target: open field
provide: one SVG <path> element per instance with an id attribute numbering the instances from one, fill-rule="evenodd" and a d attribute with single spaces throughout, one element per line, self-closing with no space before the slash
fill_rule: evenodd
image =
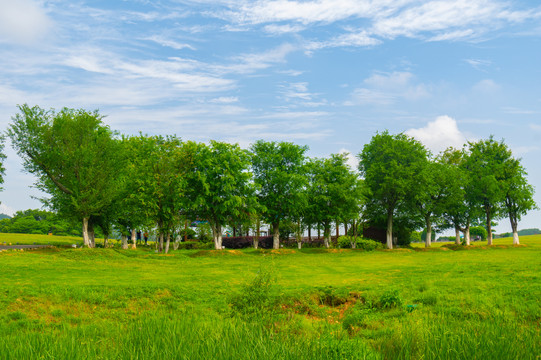
<path id="1" fill-rule="evenodd" d="M 7 359 L 83 359 L 92 358 L 115 359 L 211 359 L 363 359 L 537 359 L 541 353 L 541 236 L 523 236 L 520 242 L 526 246 L 512 247 L 510 239 L 496 239 L 496 247 L 486 248 L 477 243 L 468 251 L 454 251 L 442 248 L 425 251 L 402 250 L 369 252 L 319 249 L 268 251 L 209 251 L 183 250 L 164 256 L 142 248 L 135 250 L 97 249 L 53 249 L 0 252 L 0 354 Z"/>

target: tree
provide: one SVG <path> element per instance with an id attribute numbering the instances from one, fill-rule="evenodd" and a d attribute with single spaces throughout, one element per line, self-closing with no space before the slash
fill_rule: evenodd
<path id="1" fill-rule="evenodd" d="M 5 140 L 5 136 L 1 134 L 0 139 L 0 184 L 3 184 L 4 182 L 5 171 L 4 162 L 6 158 L 6 156 L 4 153 Z M 2 189 L 4 188 L 0 187 L 0 191 L 4 190 Z"/>
<path id="2" fill-rule="evenodd" d="M 102 121 L 102 117 L 97 111 L 91 112 L 81 109 L 77 110 L 64 108 L 58 113 L 53 110 L 46 111 L 37 106 L 31 107 L 25 104 L 19 107 L 20 113 L 14 116 L 8 130 L 8 134 L 17 153 L 22 157 L 25 170 L 38 176 L 37 187 L 50 195 L 50 199 L 43 199 L 46 204 L 68 217 L 74 217 L 82 222 L 84 246 L 94 247 L 94 238 L 91 217 L 99 215 L 111 202 L 119 188 L 118 176 L 123 166 L 119 142 L 114 139 L 115 134 Z"/>
<path id="3" fill-rule="evenodd" d="M 503 185 L 504 200 L 503 203 L 505 211 L 509 217 L 513 236 L 513 244 L 519 245 L 518 223 L 523 215 L 525 215 L 529 210 L 536 209 L 537 205 L 533 199 L 534 189 L 527 181 L 526 177 L 527 173 L 518 159 L 511 158 L 506 161 L 504 168 Z"/>
<path id="4" fill-rule="evenodd" d="M 191 142 L 185 144 L 189 157 L 193 159 L 188 177 L 188 197 L 191 203 L 190 212 L 199 219 L 207 220 L 211 227 L 215 246 L 216 249 L 222 249 L 222 230 L 225 225 L 249 219 L 254 212 L 255 204 L 254 188 L 251 183 L 251 174 L 248 170 L 251 162 L 249 153 L 238 146 L 222 142 L 212 141 L 209 146 Z"/>
<path id="5" fill-rule="evenodd" d="M 406 205 L 408 197 L 412 192 L 425 190 L 418 186 L 420 174 L 427 160 L 427 151 L 420 142 L 404 134 L 391 135 L 386 131 L 372 137 L 371 142 L 363 147 L 363 151 L 359 155 L 360 160 L 359 169 L 364 178 L 370 204 L 367 208 L 377 213 L 383 212 L 387 219 L 386 242 L 389 249 L 393 248 L 393 216 L 398 207 Z"/>
<path id="6" fill-rule="evenodd" d="M 412 192 L 412 202 L 425 223 L 425 247 L 430 247 L 433 238 L 432 231 L 436 221 L 441 223 L 442 216 L 445 212 L 447 207 L 452 207 L 453 202 L 463 203 L 463 194 L 460 187 L 462 184 L 459 183 L 461 177 L 456 174 L 457 169 L 451 164 L 445 161 L 443 155 L 434 159 L 429 159 L 421 170 L 419 186 L 423 191 Z M 444 224 L 438 224 L 444 226 Z"/>
<path id="7" fill-rule="evenodd" d="M 287 142 L 267 142 L 260 140 L 250 147 L 253 153 L 252 162 L 252 167 L 254 175 L 254 180 L 257 190 L 257 200 L 266 209 L 262 215 L 266 222 L 272 225 L 273 233 L 273 249 L 279 249 L 279 230 L 280 222 L 298 210 L 301 191 L 306 183 L 306 178 L 303 173 L 304 169 L 306 146 L 300 146 Z"/>
<path id="8" fill-rule="evenodd" d="M 488 245 L 492 245 L 493 241 L 492 236 L 492 220 L 501 216 L 502 204 L 505 198 L 505 192 L 503 180 L 506 172 L 505 168 L 511 158 L 511 152 L 503 141 L 496 142 L 491 135 L 489 139 L 468 143 L 469 153 L 465 160 L 465 168 L 469 171 L 472 178 L 471 194 L 477 201 L 483 210 L 486 221 L 486 227 L 488 234 L 487 241 Z"/>
<path id="9" fill-rule="evenodd" d="M 158 234 L 158 251 L 168 253 L 171 236 L 180 221 L 181 214 L 185 212 L 188 205 L 185 197 L 187 176 L 189 169 L 189 161 L 183 144 L 180 139 L 174 136 L 163 137 L 155 135 L 151 137 L 140 135 L 137 141 L 138 154 L 133 164 L 137 169 L 138 175 L 130 178 L 132 191 L 129 195 L 134 201 L 129 204 L 140 209 L 145 218 L 149 219 L 156 225 Z M 126 227 L 133 224 L 126 223 Z"/>
<path id="10" fill-rule="evenodd" d="M 346 162 L 347 160 L 346 154 L 331 154 L 330 158 L 322 159 L 314 159 L 310 161 L 308 166 L 310 175 L 309 194 L 309 211 L 314 222 L 323 224 L 324 232 L 324 242 L 327 249 L 330 245 L 331 232 L 331 223 L 339 219 L 352 218 L 358 211 L 359 196 L 357 191 L 358 187 L 358 183 L 356 174 L 352 173 Z"/>

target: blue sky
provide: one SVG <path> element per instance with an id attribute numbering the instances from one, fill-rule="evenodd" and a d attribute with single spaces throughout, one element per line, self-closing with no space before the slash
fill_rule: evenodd
<path id="1" fill-rule="evenodd" d="M 380 0 L 258 1 L 225 0 L 219 1 L 74 1 L 0 0 L 0 127 L 5 130 L 20 103 L 50 108 L 67 107 L 97 109 L 106 116 L 105 122 L 122 133 L 175 134 L 187 140 L 206 141 L 210 139 L 237 142 L 244 147 L 258 139 L 285 140 L 309 146 L 311 157 L 346 151 L 356 155 L 377 131 L 405 132 L 421 140 L 433 152 L 491 136 L 505 140 L 528 170 L 530 183 L 541 190 L 541 66 L 541 6 L 535 1 L 465 0 L 453 1 Z M 31 186 L 34 178 L 21 172 L 20 160 L 7 145 L 7 172 L 0 211 L 8 212 L 41 206 L 32 196 L 42 196 Z M 533 212 L 523 219 L 520 228 L 541 227 L 541 212 Z M 508 220 L 502 219 L 497 231 L 509 231 Z M 536 201 L 541 204 L 541 196 L 536 193 Z"/>

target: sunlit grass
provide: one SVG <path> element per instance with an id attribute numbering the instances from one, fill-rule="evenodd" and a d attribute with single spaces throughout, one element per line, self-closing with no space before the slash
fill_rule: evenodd
<path id="1" fill-rule="evenodd" d="M 105 249 L 50 249 L 24 252 L 6 251 L 0 253 L 0 354 L 7 359 L 57 358 L 158 359 L 178 358 L 251 359 L 335 359 L 372 358 L 399 359 L 533 359 L 541 353 L 539 322 L 541 318 L 541 235 L 521 237 L 522 247 L 512 247 L 512 239 L 495 239 L 496 246 L 490 248 L 477 243 L 468 251 L 456 251 L 445 248 L 428 251 L 409 249 L 367 252 L 351 250 L 303 250 L 257 251 L 252 249 L 214 252 L 193 250 L 174 251 L 168 256 L 157 254 L 150 248 L 131 250 Z M 259 274 L 269 274 L 270 288 L 265 292 L 251 281 Z"/>

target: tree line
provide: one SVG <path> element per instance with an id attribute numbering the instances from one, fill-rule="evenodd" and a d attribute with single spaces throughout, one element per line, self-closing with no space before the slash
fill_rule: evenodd
<path id="1" fill-rule="evenodd" d="M 495 219 L 509 217 L 513 232 L 514 242 L 518 244 L 517 224 L 521 217 L 536 206 L 533 200 L 533 188 L 527 181 L 525 169 L 503 141 L 498 142 L 491 138 L 466 144 L 463 149 L 451 149 L 434 156 L 418 141 L 404 134 L 377 133 L 358 155 L 359 169 L 351 169 L 347 164 L 347 154 L 333 154 L 326 158 L 309 158 L 306 154 L 308 148 L 288 142 L 256 141 L 248 150 L 227 142 L 211 141 L 207 144 L 182 140 L 176 136 L 122 135 L 106 126 L 99 112 L 80 109 L 45 110 L 37 106 L 31 107 L 25 104 L 12 119 L 7 131 L 13 147 L 23 160 L 24 169 L 36 176 L 36 186 L 50 196 L 43 203 L 59 215 L 81 222 L 84 246 L 95 247 L 95 228 L 101 229 L 106 243 L 114 226 L 123 234 L 123 246 L 127 247 L 128 235 L 135 242 L 135 229 L 154 227 L 158 233 L 159 251 L 167 252 L 173 235 L 183 221 L 204 219 L 211 226 L 215 249 L 222 249 L 222 233 L 225 226 L 254 228 L 257 235 L 262 223 L 271 225 L 274 249 L 280 247 L 280 229 L 286 223 L 292 225 L 300 247 L 303 234 L 316 226 L 322 228 L 326 247 L 330 246 L 331 228 L 343 223 L 356 239 L 360 223 L 383 227 L 386 231 L 386 244 L 389 249 L 397 242 L 392 230 L 395 222 L 408 229 L 426 228 L 426 246 L 430 246 L 432 229 L 454 228 L 458 239 L 461 231 L 469 245 L 469 229 L 473 221 L 486 220 L 488 243 L 492 244 L 491 224 Z"/>

